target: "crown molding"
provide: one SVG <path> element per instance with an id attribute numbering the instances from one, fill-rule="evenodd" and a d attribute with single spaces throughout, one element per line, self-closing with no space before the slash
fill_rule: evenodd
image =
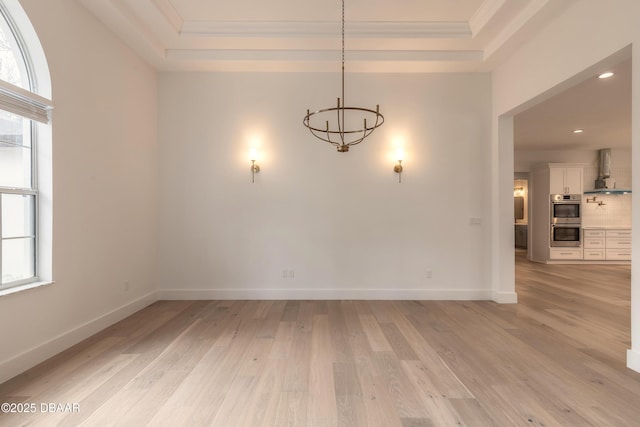
<path id="1" fill-rule="evenodd" d="M 170 26 L 176 33 L 180 32 L 184 22 L 183 18 L 179 14 L 177 10 L 172 5 L 169 0 L 152 0 L 153 4 L 160 14 L 165 18 L 167 22 Z"/>
<path id="2" fill-rule="evenodd" d="M 486 28 L 489 23 L 503 7 L 507 2 L 507 0 L 485 0 L 478 9 L 471 17 L 469 21 L 469 26 L 471 30 L 473 37 L 475 37 Z"/>
<path id="3" fill-rule="evenodd" d="M 270 37 L 287 37 L 292 38 L 337 37 L 341 36 L 341 22 L 301 22 L 279 21 L 264 22 L 248 21 L 184 21 L 179 34 L 184 37 L 255 37 L 259 38 Z M 417 39 L 434 38 L 469 38 L 472 34 L 468 24 L 464 22 L 345 22 L 345 34 L 351 37 L 366 38 L 413 38 Z"/>
<path id="4" fill-rule="evenodd" d="M 340 62 L 340 50 L 283 50 L 231 49 L 170 49 L 165 52 L 168 60 L 201 61 L 277 61 L 298 62 L 302 61 L 323 62 Z M 387 50 L 353 50 L 345 52 L 346 61 L 353 61 L 396 62 L 400 61 L 417 62 L 477 62 L 482 61 L 483 51 L 432 51 L 427 50 L 421 51 L 417 50 L 409 51 Z"/>
<path id="5" fill-rule="evenodd" d="M 187 70 L 243 68 L 249 64 L 258 64 L 261 68 L 286 69 L 288 64 L 294 69 L 310 69 L 319 64 L 324 66 L 334 59 L 334 40 L 341 38 L 341 21 L 203 21 L 185 20 L 169 0 L 77 0 L 144 59 L 158 70 Z M 358 40 L 354 45 L 358 50 L 348 51 L 347 56 L 361 67 L 374 72 L 402 71 L 406 68 L 439 72 L 486 71 L 514 46 L 526 39 L 544 19 L 553 16 L 551 0 L 484 0 L 469 22 L 404 21 L 345 21 L 345 37 Z"/>
<path id="6" fill-rule="evenodd" d="M 532 0 L 524 10 L 523 10 L 505 26 L 503 30 L 486 45 L 484 51 L 484 60 L 488 60 L 507 44 L 508 42 L 513 40 L 517 33 L 523 29 L 527 23 L 531 22 L 536 15 L 537 15 L 549 4 L 551 0 Z"/>

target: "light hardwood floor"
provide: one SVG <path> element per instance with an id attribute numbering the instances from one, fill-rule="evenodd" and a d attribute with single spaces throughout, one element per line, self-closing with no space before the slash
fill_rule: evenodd
<path id="1" fill-rule="evenodd" d="M 36 414 L 0 414 L 0 425 L 173 426 L 360 426 L 636 426 L 640 420 L 640 375 L 624 367 L 630 332 L 630 266 L 569 266 L 531 264 L 518 252 L 517 261 L 519 305 L 499 305 L 491 302 L 387 301 L 160 301 L 1 386 L 0 402 L 36 403 Z M 41 403 L 79 403 L 78 413 L 41 413 Z"/>

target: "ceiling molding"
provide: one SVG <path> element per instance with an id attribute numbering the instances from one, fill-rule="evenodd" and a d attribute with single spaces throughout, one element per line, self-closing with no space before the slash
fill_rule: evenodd
<path id="1" fill-rule="evenodd" d="M 266 22 L 246 21 L 242 22 L 210 21 L 185 21 L 180 31 L 181 36 L 210 37 L 243 37 L 247 38 L 282 37 L 304 38 L 323 37 L 338 38 L 341 34 L 341 22 L 280 22 L 276 21 Z M 472 34 L 468 24 L 464 22 L 345 22 L 345 32 L 349 37 L 370 38 L 413 38 L 417 39 L 432 38 L 469 38 Z"/>
<path id="2" fill-rule="evenodd" d="M 170 49 L 165 53 L 168 60 L 205 61 L 290 61 L 294 62 L 307 61 L 334 62 L 338 64 L 341 58 L 339 50 L 284 50 L 248 49 Z M 394 62 L 398 61 L 421 62 L 463 62 L 470 61 L 477 62 L 482 61 L 483 51 L 432 51 L 366 50 L 352 50 L 345 52 L 346 61 L 371 61 L 382 62 L 389 61 Z"/>
<path id="3" fill-rule="evenodd" d="M 176 33 L 180 33 L 183 26 L 184 21 L 177 11 L 170 2 L 169 0 L 152 0 L 153 4 L 160 13 L 165 18 L 167 22 L 172 28 Z"/>
<path id="4" fill-rule="evenodd" d="M 483 51 L 470 51 L 418 50 L 408 51 L 396 50 L 383 50 L 367 51 L 357 50 L 346 53 L 347 60 L 358 61 L 395 61 L 428 62 L 463 62 L 472 61 L 470 62 L 482 61 Z"/>
<path id="5" fill-rule="evenodd" d="M 414 38 L 418 39 L 427 38 L 433 38 L 437 39 L 448 38 L 470 38 L 472 34 L 468 22 L 347 22 L 345 25 L 345 32 L 350 36 L 372 38 Z"/>
<path id="6" fill-rule="evenodd" d="M 185 21 L 180 32 L 181 36 L 204 37 L 214 38 L 221 37 L 243 37 L 247 38 L 278 37 L 326 37 L 340 34 L 341 26 L 340 22 L 264 22 L 246 21 L 242 22 L 210 21 Z"/>
<path id="7" fill-rule="evenodd" d="M 272 21 L 238 20 L 198 21 L 193 10 L 187 20 L 173 0 L 78 0 L 112 31 L 157 70 L 184 70 L 217 69 L 212 58 L 238 57 L 228 61 L 243 61 L 243 67 L 252 60 L 261 65 L 281 61 L 276 65 L 269 65 L 269 69 L 286 69 L 288 60 L 293 69 L 313 69 L 312 64 L 325 63 L 324 55 L 336 48 L 335 42 L 342 34 L 340 21 L 307 21 L 311 17 L 302 6 L 295 14 L 278 15 L 278 9 L 268 16 L 293 16 L 293 20 Z M 383 64 L 379 72 L 407 69 L 432 72 L 488 71 L 511 49 L 527 39 L 546 20 L 553 16 L 551 0 L 478 0 L 478 10 L 466 12 L 471 16 L 456 15 L 457 21 L 412 21 L 410 16 L 405 20 L 388 21 L 384 19 L 399 5 L 388 4 L 367 15 L 372 17 L 365 21 L 345 21 L 345 37 L 355 41 L 351 46 L 357 49 L 348 53 L 359 60 L 359 66 L 375 72 L 376 66 Z M 243 11 L 236 5 L 230 3 L 224 7 L 242 17 Z M 433 0 L 436 7 L 438 1 L 445 7 L 451 8 L 450 0 Z M 282 0 L 279 7 L 283 7 L 297 0 Z M 220 68 L 233 69 L 232 65 L 226 63 Z M 317 4 L 321 8 L 331 7 Z"/>
<path id="8" fill-rule="evenodd" d="M 471 30 L 473 37 L 475 37 L 485 29 L 488 24 L 504 6 L 508 0 L 485 0 L 476 12 L 471 17 L 469 21 L 469 26 Z"/>
<path id="9" fill-rule="evenodd" d="M 485 46 L 484 53 L 484 59 L 488 60 L 504 46 L 529 22 L 552 0 L 532 0 L 524 10 L 523 10 L 512 19 L 504 29 Z"/>

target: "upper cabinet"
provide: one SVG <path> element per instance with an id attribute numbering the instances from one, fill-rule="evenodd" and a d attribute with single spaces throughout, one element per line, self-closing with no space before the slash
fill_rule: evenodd
<path id="1" fill-rule="evenodd" d="M 576 163 L 547 163 L 533 166 L 531 172 L 530 212 L 528 224 L 529 238 L 530 245 L 528 249 L 530 260 L 545 263 L 552 259 L 559 258 L 566 259 L 582 259 L 582 248 L 554 248 L 551 252 L 550 245 L 550 194 L 583 194 L 583 172 L 584 164 Z"/>
<path id="2" fill-rule="evenodd" d="M 549 164 L 549 177 L 550 183 L 549 194 L 583 194 L 583 165 L 565 164 Z"/>

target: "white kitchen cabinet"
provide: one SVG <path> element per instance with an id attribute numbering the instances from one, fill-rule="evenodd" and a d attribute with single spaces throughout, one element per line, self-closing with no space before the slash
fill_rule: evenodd
<path id="1" fill-rule="evenodd" d="M 600 228 L 596 229 L 583 229 L 583 260 L 626 261 L 631 260 L 631 239 L 632 233 L 631 229 L 610 229 Z"/>
<path id="2" fill-rule="evenodd" d="M 583 229 L 583 245 L 584 249 L 605 249 L 605 229 Z M 604 259 L 604 250 L 601 255 Z M 593 256 L 597 256 L 594 253 Z M 585 256 L 586 258 L 586 251 Z"/>
<path id="3" fill-rule="evenodd" d="M 626 238 L 622 239 L 616 238 L 607 238 L 606 241 L 606 246 L 604 246 L 608 249 L 626 249 L 630 250 L 631 248 L 631 240 Z"/>
<path id="4" fill-rule="evenodd" d="M 605 239 L 603 238 L 589 238 L 585 237 L 584 239 L 583 246 L 586 249 L 604 249 L 605 247 Z"/>
<path id="5" fill-rule="evenodd" d="M 529 201 L 530 211 L 528 227 L 529 233 L 529 260 L 545 263 L 550 261 L 577 260 L 583 260 L 582 248 L 559 248 L 550 246 L 550 194 L 583 194 L 583 169 L 586 164 L 576 163 L 545 163 L 531 167 Z"/>
<path id="6" fill-rule="evenodd" d="M 605 232 L 605 260 L 631 260 L 631 229 L 607 229 Z"/>
<path id="7" fill-rule="evenodd" d="M 583 229 L 583 260 L 605 260 L 605 229 Z"/>
<path id="8" fill-rule="evenodd" d="M 555 260 L 579 260 L 583 259 L 583 250 L 580 248 L 550 248 L 550 259 Z"/>
<path id="9" fill-rule="evenodd" d="M 605 237 L 605 229 L 585 229 L 583 230 L 584 238 L 600 238 L 604 239 Z"/>
<path id="10" fill-rule="evenodd" d="M 550 184 L 550 194 L 583 194 L 583 167 L 571 166 L 560 166 L 563 164 L 549 164 Z"/>
<path id="11" fill-rule="evenodd" d="M 605 260 L 605 250 L 603 249 L 589 249 L 585 248 L 584 251 L 584 260 Z"/>
<path id="12" fill-rule="evenodd" d="M 631 229 L 606 229 L 605 231 L 605 235 L 608 239 L 615 238 L 626 239 L 630 241 L 632 234 Z"/>
<path id="13" fill-rule="evenodd" d="M 608 260 L 620 260 L 622 261 L 631 260 L 631 250 L 629 249 L 606 249 L 605 254 L 605 259 Z"/>

